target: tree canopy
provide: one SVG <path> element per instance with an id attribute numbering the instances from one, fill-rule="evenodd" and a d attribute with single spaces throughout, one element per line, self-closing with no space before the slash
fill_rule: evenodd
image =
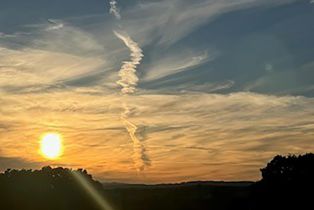
<path id="1" fill-rule="evenodd" d="M 262 176 L 262 180 L 256 183 L 253 190 L 253 201 L 256 210 L 257 209 L 314 209 L 312 201 L 312 192 L 314 188 L 314 154 L 281 156 L 279 155 L 275 157 L 269 162 L 265 168 L 261 169 Z"/>
<path id="2" fill-rule="evenodd" d="M 87 173 L 87 171 L 82 169 L 74 170 L 60 167 L 54 168 L 48 166 L 38 170 L 24 170 L 9 169 L 0 175 L 0 185 L 1 207 L 3 209 L 15 209 L 34 210 L 45 209 L 49 210 L 52 209 L 56 210 L 71 209 L 92 209 L 97 207 L 91 197 L 86 192 L 86 191 L 75 177 L 76 174 L 82 177 L 84 181 L 100 192 L 102 188 L 101 184 L 93 179 L 91 175 Z"/>

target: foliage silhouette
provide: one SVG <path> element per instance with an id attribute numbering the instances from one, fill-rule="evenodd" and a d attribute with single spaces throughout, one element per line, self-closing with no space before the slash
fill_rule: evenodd
<path id="1" fill-rule="evenodd" d="M 314 209 L 313 201 L 314 177 L 314 154 L 307 154 L 298 156 L 292 155 L 286 157 L 284 156 L 276 156 L 265 168 L 261 169 L 262 176 L 262 180 L 253 185 L 252 200 L 254 208 L 255 209 Z"/>
<path id="2" fill-rule="evenodd" d="M 24 210 L 41 210 L 48 209 L 46 210 L 69 209 L 98 209 L 94 202 L 77 181 L 73 175 L 73 173 L 78 173 L 90 184 L 97 190 L 101 190 L 102 186 L 98 181 L 93 180 L 92 176 L 88 174 L 86 170 L 80 169 L 73 171 L 74 170 L 59 167 L 57 168 L 52 168 L 48 166 L 43 168 L 40 170 L 21 170 L 9 169 L 0 175 L 0 195 L 2 199 L 1 202 L 1 209 Z"/>

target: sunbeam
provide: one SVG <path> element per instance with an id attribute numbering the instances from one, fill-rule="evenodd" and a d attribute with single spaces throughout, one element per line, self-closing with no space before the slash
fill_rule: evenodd
<path id="1" fill-rule="evenodd" d="M 83 177 L 79 172 L 75 171 L 72 172 L 72 173 L 74 177 L 77 181 L 86 191 L 93 199 L 98 205 L 102 210 L 114 210 L 111 206 L 99 192 Z"/>

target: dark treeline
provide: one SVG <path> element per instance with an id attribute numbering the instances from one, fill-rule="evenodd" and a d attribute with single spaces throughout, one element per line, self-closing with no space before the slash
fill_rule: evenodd
<path id="1" fill-rule="evenodd" d="M 262 180 L 252 185 L 250 201 L 252 204 L 252 209 L 260 210 L 271 209 L 296 209 L 300 210 L 307 209 L 314 209 L 313 194 L 314 196 L 314 154 L 308 154 L 299 156 L 291 155 L 287 157 L 280 156 L 276 156 L 265 168 L 261 169 L 262 176 Z"/>
<path id="2" fill-rule="evenodd" d="M 40 170 L 15 170 L 9 169 L 0 174 L 0 194 L 1 198 L 0 209 L 11 210 L 89 210 L 103 209 L 99 207 L 99 200 L 95 199 L 95 193 L 109 203 L 113 210 L 216 210 L 239 209 L 247 210 L 276 209 L 314 209 L 312 200 L 314 185 L 314 154 L 308 154 L 299 156 L 276 156 L 265 168 L 261 169 L 262 177 L 260 181 L 254 183 L 248 182 L 194 182 L 178 184 L 148 185 L 106 184 L 102 184 L 94 179 L 87 171 L 82 169 L 74 170 L 63 168 L 57 168 L 45 167 Z"/>
<path id="3" fill-rule="evenodd" d="M 43 168 L 40 170 L 15 170 L 9 169 L 0 175 L 0 196 L 1 198 L 0 209 L 17 210 L 39 210 L 52 209 L 56 210 L 71 209 L 98 209 L 97 207 L 87 194 L 86 191 L 75 177 L 75 173 L 81 176 L 94 188 L 99 191 L 102 191 L 102 184 L 92 179 L 92 176 L 88 174 L 86 170 L 80 169 L 73 171 L 73 170 L 60 167 L 54 169 L 48 166 Z"/>

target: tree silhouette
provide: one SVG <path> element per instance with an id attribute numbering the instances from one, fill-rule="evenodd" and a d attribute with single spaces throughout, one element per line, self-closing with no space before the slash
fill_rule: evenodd
<path id="1" fill-rule="evenodd" d="M 286 157 L 284 156 L 276 156 L 265 168 L 261 169 L 262 176 L 262 180 L 256 183 L 253 187 L 253 203 L 255 209 L 314 209 L 311 192 L 314 190 L 314 154 L 306 154 L 298 156 L 292 155 Z"/>
<path id="2" fill-rule="evenodd" d="M 279 184 L 297 184 L 305 182 L 307 183 L 313 182 L 314 174 L 314 154 L 307 154 L 305 155 L 297 156 L 293 155 L 286 157 L 281 156 L 277 156 L 268 164 L 266 168 L 261 169 L 263 179 L 261 181 L 270 183 Z"/>
<path id="3" fill-rule="evenodd" d="M 84 209 L 98 209 L 92 198 L 80 184 L 73 174 L 76 173 L 83 177 L 85 181 L 91 185 L 95 190 L 101 193 L 102 185 L 96 181 L 84 169 L 73 170 L 60 167 L 54 169 L 48 166 L 43 168 L 40 170 L 21 170 L 9 169 L 0 175 L 0 187 L 1 209 L 26 210 L 31 209 L 29 210 L 45 209 L 49 210 L 77 209 L 77 210 Z"/>

